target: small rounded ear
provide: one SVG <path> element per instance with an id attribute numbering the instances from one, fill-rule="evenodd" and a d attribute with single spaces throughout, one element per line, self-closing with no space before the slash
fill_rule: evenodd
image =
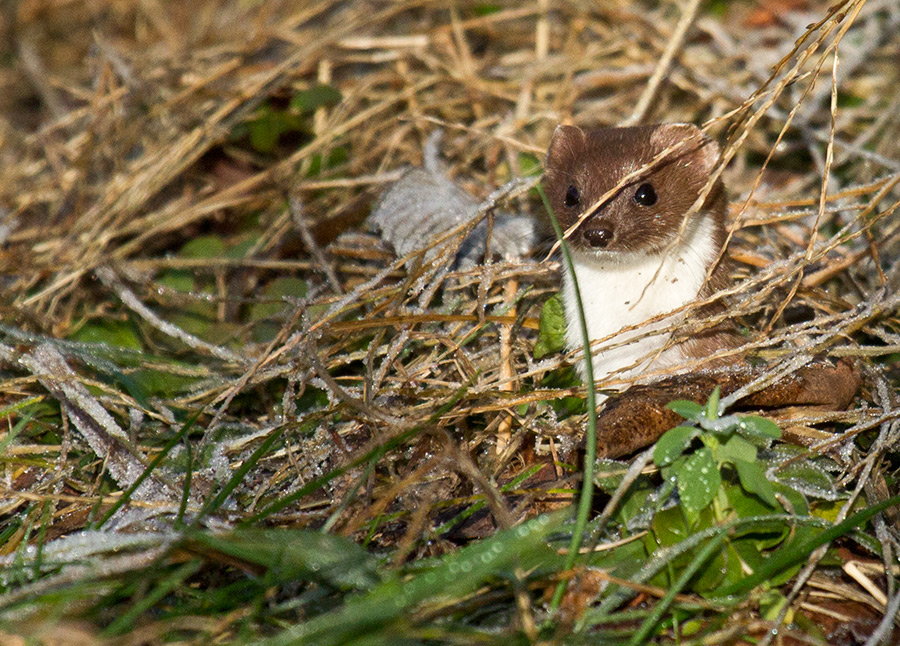
<path id="1" fill-rule="evenodd" d="M 562 125 L 558 125 L 555 129 L 550 141 L 546 157 L 546 165 L 549 166 L 569 153 L 584 145 L 585 138 L 585 134 L 583 130 L 576 126 Z"/>
<path id="2" fill-rule="evenodd" d="M 661 124 L 657 126 L 651 136 L 653 143 L 663 149 L 673 146 L 681 142 L 692 141 L 679 150 L 686 152 L 692 152 L 705 172 L 711 172 L 718 162 L 720 151 L 718 144 L 703 133 L 696 125 L 688 123 L 675 123 L 673 124 Z"/>

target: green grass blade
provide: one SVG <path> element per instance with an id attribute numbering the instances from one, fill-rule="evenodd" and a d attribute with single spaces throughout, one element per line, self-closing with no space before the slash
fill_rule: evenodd
<path id="1" fill-rule="evenodd" d="M 376 640 L 382 635 L 396 635 L 416 608 L 450 601 L 472 594 L 488 580 L 498 577 L 510 577 L 517 566 L 524 569 L 553 566 L 558 559 L 555 552 L 546 543 L 547 536 L 559 529 L 568 513 L 558 513 L 540 516 L 514 528 L 499 532 L 491 538 L 466 547 L 444 557 L 433 567 L 420 572 L 409 579 L 399 572 L 367 593 L 353 597 L 342 608 L 290 628 L 270 639 L 256 642 L 257 646 L 284 646 L 304 644 L 319 646 L 342 646 L 363 638 Z"/>
<path id="2" fill-rule="evenodd" d="M 808 558 L 815 549 L 836 539 L 858 526 L 864 523 L 878 513 L 890 507 L 900 504 L 900 494 L 874 505 L 827 529 L 813 537 L 797 545 L 785 549 L 772 557 L 761 567 L 748 577 L 732 585 L 718 591 L 718 596 L 723 597 L 740 595 L 751 590 L 779 572 Z"/>
<path id="3" fill-rule="evenodd" d="M 565 566 L 565 570 L 570 570 L 575 564 L 588 522 L 593 498 L 593 469 L 596 456 L 597 418 L 596 402 L 590 343 L 582 302 L 581 294 L 567 242 L 542 186 L 538 184 L 537 188 L 548 214 L 563 255 L 565 269 L 571 277 L 578 306 L 579 324 L 583 345 L 588 416 L 588 424 L 585 441 L 585 453 L 582 486 L 576 514 L 576 520 Z M 557 587 L 550 604 L 551 610 L 558 610 L 566 587 L 566 581 L 561 581 Z"/>

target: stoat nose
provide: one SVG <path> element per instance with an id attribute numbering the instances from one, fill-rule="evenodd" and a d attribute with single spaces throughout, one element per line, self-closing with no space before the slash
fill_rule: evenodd
<path id="1" fill-rule="evenodd" d="M 613 235 L 612 230 L 605 228 L 599 228 L 597 229 L 589 229 L 584 231 L 583 236 L 587 244 L 596 249 L 603 249 L 612 241 Z"/>

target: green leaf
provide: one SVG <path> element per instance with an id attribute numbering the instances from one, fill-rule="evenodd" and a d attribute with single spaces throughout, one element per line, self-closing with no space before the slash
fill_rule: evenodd
<path id="1" fill-rule="evenodd" d="M 737 435 L 732 435 L 724 444 L 719 447 L 716 457 L 721 461 L 726 461 L 734 463 L 739 461 L 743 462 L 752 463 L 756 461 L 757 455 L 757 447 L 745 439 Z"/>
<path id="2" fill-rule="evenodd" d="M 708 420 L 714 420 L 718 418 L 719 414 L 720 391 L 720 387 L 716 386 L 707 403 L 706 410 L 706 416 Z"/>
<path id="3" fill-rule="evenodd" d="M 815 620 L 799 612 L 793 613 L 792 623 L 796 624 L 798 627 L 807 637 L 813 643 L 828 644 L 828 639 L 826 634 L 823 630 L 823 626 L 820 626 Z"/>
<path id="4" fill-rule="evenodd" d="M 269 105 L 263 105 L 257 111 L 253 119 L 247 123 L 251 146 L 260 153 L 272 153 L 277 145 L 282 134 L 294 131 L 302 131 L 302 124 L 299 117 L 286 111 L 276 109 Z"/>
<path id="5" fill-rule="evenodd" d="M 315 154 L 310 157 L 306 173 L 310 177 L 314 177 L 324 170 L 333 168 L 347 161 L 349 155 L 345 147 L 339 146 L 324 154 Z"/>
<path id="6" fill-rule="evenodd" d="M 751 525 L 742 525 L 736 528 L 733 533 L 736 537 L 744 536 L 754 544 L 759 551 L 772 549 L 782 543 L 787 536 L 797 529 L 783 521 L 757 521 Z M 757 495 L 748 491 L 739 482 L 725 488 L 730 508 L 739 518 L 749 518 L 771 514 L 773 509 Z M 785 506 L 798 516 L 807 516 L 810 508 L 801 494 L 780 483 L 771 483 L 774 492 L 787 501 Z"/>
<path id="7" fill-rule="evenodd" d="M 519 168 L 522 175 L 527 177 L 539 175 L 542 171 L 542 160 L 535 155 L 530 153 L 520 152 L 518 156 Z"/>
<path id="8" fill-rule="evenodd" d="M 730 541 L 730 545 L 740 559 L 749 571 L 754 571 L 765 564 L 765 557 L 762 549 L 752 537 L 743 537 L 739 536 L 734 538 Z M 743 570 L 742 575 L 733 579 L 731 583 L 737 583 L 747 575 Z M 783 529 L 786 523 L 780 523 Z M 723 584 L 728 586 L 728 583 Z"/>
<path id="9" fill-rule="evenodd" d="M 476 6 L 473 10 L 476 16 L 484 16 L 492 14 L 499 12 L 502 8 L 501 4 L 493 3 L 483 3 Z"/>
<path id="10" fill-rule="evenodd" d="M 611 550 L 597 551 L 586 556 L 585 566 L 599 568 L 614 576 L 624 579 L 630 578 L 636 574 L 647 560 L 648 556 L 644 543 L 639 540 L 633 540 Z"/>
<path id="11" fill-rule="evenodd" d="M 770 506 L 763 502 L 761 498 L 741 486 L 739 482 L 726 484 L 725 490 L 728 506 L 731 513 L 740 518 L 746 518 L 771 514 L 772 510 Z M 779 521 L 771 523 L 761 523 L 754 528 L 744 527 L 739 528 L 733 533 L 737 536 L 744 534 L 752 533 L 757 540 L 763 540 L 766 546 L 776 545 L 785 535 L 785 525 Z"/>
<path id="12" fill-rule="evenodd" d="M 141 350 L 143 346 L 133 326 L 130 321 L 121 321 L 113 319 L 105 319 L 87 322 L 68 338 L 75 341 L 93 343 L 101 343 L 111 346 L 129 348 L 137 350 Z"/>
<path id="13" fill-rule="evenodd" d="M 540 359 L 545 356 L 559 351 L 566 346 L 566 324 L 563 306 L 558 296 L 551 296 L 544 304 L 541 311 L 539 323 L 539 336 L 534 348 L 534 359 Z"/>
<path id="14" fill-rule="evenodd" d="M 774 490 L 788 501 L 791 509 L 791 513 L 798 515 L 810 515 L 810 510 L 809 502 L 803 494 L 788 486 L 779 482 L 770 482 Z"/>
<path id="15" fill-rule="evenodd" d="M 619 486 L 627 471 L 627 464 L 625 463 L 602 457 L 596 460 L 594 469 L 595 481 L 595 485 L 601 489 L 610 493 L 614 492 Z"/>
<path id="16" fill-rule="evenodd" d="M 809 496 L 814 496 L 828 500 L 834 499 L 839 494 L 832 479 L 825 470 L 808 460 L 786 464 L 775 471 L 775 476 L 783 483 Z"/>
<path id="17" fill-rule="evenodd" d="M 678 474 L 678 487 L 682 502 L 686 510 L 692 513 L 697 513 L 708 505 L 714 498 L 721 484 L 721 476 L 711 450 L 707 447 L 703 447 L 694 453 L 686 462 Z"/>
<path id="18" fill-rule="evenodd" d="M 689 455 L 682 454 L 671 464 L 660 468 L 660 473 L 665 480 L 677 481 L 678 474 L 681 470 Z"/>
<path id="19" fill-rule="evenodd" d="M 620 523 L 624 525 L 629 521 L 634 518 L 645 514 L 648 506 L 653 503 L 648 502 L 648 498 L 653 492 L 653 487 L 645 481 L 639 480 L 622 502 L 616 512 L 615 517 Z M 598 485 L 600 489 L 611 495 L 614 493 L 615 489 Z M 601 483 L 606 484 L 605 479 L 601 479 Z"/>
<path id="20" fill-rule="evenodd" d="M 182 246 L 179 255 L 186 258 L 217 258 L 223 256 L 225 249 L 225 244 L 221 237 L 213 235 L 195 237 Z"/>
<path id="21" fill-rule="evenodd" d="M 152 369 L 148 368 L 135 370 L 130 375 L 133 384 L 137 386 L 144 397 L 157 396 L 172 397 L 187 390 L 197 382 L 197 378 L 176 373 L 174 365 L 172 371 Z"/>
<path id="22" fill-rule="evenodd" d="M 329 85 L 323 84 L 318 84 L 308 89 L 297 92 L 291 99 L 290 104 L 291 109 L 302 114 L 307 114 L 313 112 L 320 107 L 327 107 L 337 105 L 343 98 L 341 92 Z"/>
<path id="23" fill-rule="evenodd" d="M 259 242 L 259 236 L 252 236 L 242 240 L 230 246 L 223 255 L 227 258 L 234 259 L 239 259 L 246 258 L 251 249 Z"/>
<path id="24" fill-rule="evenodd" d="M 726 560 L 726 564 L 723 572 L 724 576 L 718 585 L 728 585 L 736 582 L 745 576 L 742 565 L 742 559 L 735 546 L 735 540 L 730 540 L 725 544 L 724 555 Z"/>
<path id="25" fill-rule="evenodd" d="M 252 147 L 257 151 L 263 153 L 270 153 L 275 149 L 283 130 L 271 116 L 262 116 L 249 124 L 250 142 Z"/>
<path id="26" fill-rule="evenodd" d="M 797 566 L 809 557 L 812 552 L 820 546 L 848 533 L 885 509 L 900 505 L 900 495 L 872 505 L 838 524 L 801 539 L 793 541 L 791 545 L 778 551 L 769 558 L 749 576 L 734 584 L 718 590 L 716 596 L 724 597 L 744 593 L 791 567 Z"/>
<path id="27" fill-rule="evenodd" d="M 755 462 L 751 462 L 738 460 L 734 462 L 742 487 L 749 492 L 755 494 L 774 508 L 780 508 L 776 498 L 771 484 L 766 477 L 764 472 L 760 466 Z"/>
<path id="28" fill-rule="evenodd" d="M 658 440 L 654 450 L 654 461 L 656 465 L 660 467 L 665 466 L 671 463 L 687 449 L 691 442 L 699 433 L 699 429 L 694 427 L 678 426 L 669 430 Z"/>
<path id="29" fill-rule="evenodd" d="M 648 554 L 659 556 L 658 550 L 672 547 L 678 545 L 695 533 L 712 527 L 716 522 L 711 506 L 696 514 L 686 514 L 683 505 L 679 507 L 671 507 L 657 512 L 650 525 L 650 532 L 643 537 L 642 541 Z M 695 555 L 692 551 L 688 550 L 668 559 L 668 567 L 660 570 L 648 583 L 666 588 L 670 587 L 674 577 L 678 576 L 679 572 L 689 565 Z"/>
<path id="30" fill-rule="evenodd" d="M 186 270 L 167 270 L 159 275 L 157 282 L 162 286 L 184 293 L 190 293 L 196 290 L 196 287 L 193 273 Z"/>
<path id="31" fill-rule="evenodd" d="M 637 646 L 648 643 L 648 638 L 663 616 L 673 604 L 678 593 L 687 586 L 688 582 L 706 565 L 710 569 L 714 568 L 715 564 L 708 564 L 711 557 L 720 553 L 721 548 L 727 539 L 726 531 L 720 531 L 692 555 L 692 560 L 667 591 L 663 598 L 653 608 L 637 630 L 632 633 L 627 646 Z"/>
<path id="32" fill-rule="evenodd" d="M 751 415 L 740 416 L 739 431 L 743 433 L 759 437 L 773 438 L 777 439 L 781 437 L 781 429 L 772 421 L 764 417 Z"/>
<path id="33" fill-rule="evenodd" d="M 707 11 L 713 16 L 720 19 L 724 17 L 727 13 L 728 9 L 729 0 L 712 0 L 707 7 Z"/>
<path id="34" fill-rule="evenodd" d="M 729 561 L 728 556 L 724 549 L 714 553 L 699 572 L 691 580 L 690 587 L 695 592 L 701 593 L 708 592 L 723 584 L 728 572 Z M 728 545 L 726 541 L 723 547 Z"/>
<path id="35" fill-rule="evenodd" d="M 695 419 L 704 412 L 704 408 L 700 405 L 692 401 L 686 400 L 675 400 L 666 405 L 668 408 L 686 419 L 691 420 Z"/>
<path id="36" fill-rule="evenodd" d="M 274 280 L 268 284 L 263 292 L 264 299 L 271 302 L 254 303 L 250 309 L 250 319 L 256 321 L 275 316 L 287 308 L 287 303 L 283 300 L 285 297 L 304 298 L 308 292 L 308 283 L 304 280 L 294 277 L 282 277 Z"/>
<path id="37" fill-rule="evenodd" d="M 783 607 L 787 603 L 787 599 L 779 590 L 766 590 L 761 594 L 759 602 L 761 615 L 765 619 L 769 621 L 775 621 Z"/>
<path id="38" fill-rule="evenodd" d="M 651 542 L 648 546 L 651 551 L 655 551 L 657 546 L 662 547 L 670 547 L 679 543 L 691 535 L 691 530 L 686 524 L 684 516 L 678 508 L 673 507 L 657 512 L 651 524 L 652 531 Z M 677 559 L 675 565 L 683 565 Z M 685 556 L 681 555 L 680 560 L 685 561 Z"/>

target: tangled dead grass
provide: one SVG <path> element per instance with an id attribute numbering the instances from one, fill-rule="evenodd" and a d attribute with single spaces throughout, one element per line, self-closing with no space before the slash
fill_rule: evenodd
<path id="1" fill-rule="evenodd" d="M 702 122 L 723 145 L 721 169 L 733 199 L 727 252 L 736 267 L 729 311 L 748 327 L 748 344 L 775 361 L 771 379 L 821 354 L 860 357 L 866 369 L 865 403 L 846 413 L 796 415 L 779 420 L 820 451 L 844 447 L 843 485 L 884 495 L 898 432 L 896 382 L 900 175 L 900 10 L 892 0 L 846 0 L 826 10 L 811 2 L 638 4 L 622 0 L 595 7 L 576 2 L 477 3 L 315 1 L 307 3 L 205 0 L 180 7 L 153 1 L 81 4 L 54 0 L 22 0 L 0 16 L 10 63 L 0 67 L 0 212 L 3 241 L 2 405 L 12 429 L 4 441 L 2 554 L 13 554 L 42 525 L 48 541 L 94 524 L 130 488 L 130 501 L 112 517 L 116 529 L 167 528 L 171 518 L 200 513 L 225 489 L 206 524 L 253 519 L 276 525 L 319 525 L 395 547 L 394 562 L 441 547 L 418 539 L 439 534 L 444 509 L 477 493 L 486 496 L 500 526 L 568 495 L 540 490 L 511 502 L 500 497 L 491 479 L 510 482 L 576 445 L 584 418 L 559 419 L 547 402 L 580 393 L 546 380 L 567 358 L 532 359 L 540 304 L 556 289 L 557 269 L 541 258 L 453 272 L 442 263 L 398 259 L 361 225 L 375 197 L 409 165 L 419 165 L 425 139 L 436 127 L 446 131 L 443 155 L 453 178 L 479 198 L 513 178 L 534 172 L 555 124 L 603 125 L 660 121 Z M 341 101 L 317 103 L 265 146 L 253 141 L 253 129 L 270 129 L 295 96 L 324 85 L 338 89 Z M 177 432 L 191 438 L 146 477 L 146 468 Z M 868 453 L 851 459 L 853 436 L 876 428 Z M 510 209 L 539 213 L 535 196 L 523 193 L 506 201 Z M 7 592 L 7 603 L 31 590 L 26 586 Z"/>

